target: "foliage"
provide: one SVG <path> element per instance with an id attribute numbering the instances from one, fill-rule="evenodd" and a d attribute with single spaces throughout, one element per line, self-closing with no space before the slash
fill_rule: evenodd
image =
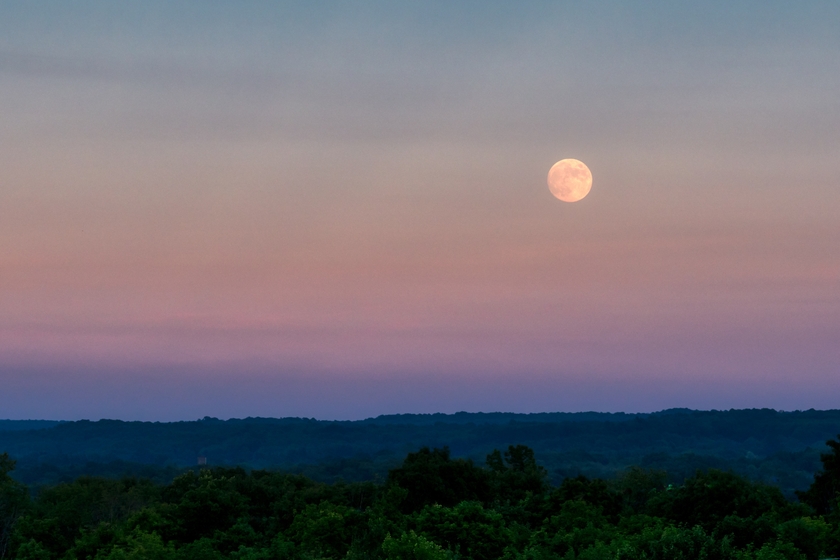
<path id="1" fill-rule="evenodd" d="M 448 449 L 419 448 L 393 469 L 383 483 L 317 482 L 303 476 L 275 471 L 215 468 L 187 472 L 165 484 L 129 477 L 117 480 L 87 477 L 37 490 L 30 500 L 25 488 L 10 477 L 14 463 L 7 455 L 0 456 L 0 481 L 7 503 L 17 504 L 8 532 L 6 557 L 24 560 L 88 559 L 93 560 L 364 560 L 667 560 L 816 560 L 836 552 L 840 537 L 836 509 L 821 513 L 806 504 L 791 502 L 776 488 L 731 473 L 714 470 L 699 471 L 680 484 L 666 485 L 666 472 L 633 467 L 613 482 L 576 475 L 553 487 L 531 448 L 519 445 L 490 453 L 483 468 L 466 459 L 453 458 Z M 822 472 L 815 480 L 812 490 L 826 479 Z"/>
<path id="2" fill-rule="evenodd" d="M 830 449 L 829 453 L 821 454 L 820 458 L 823 466 L 822 471 L 815 475 L 814 483 L 808 491 L 798 493 L 800 498 L 814 508 L 819 514 L 828 514 L 836 511 L 838 507 L 838 500 L 840 496 L 840 435 L 837 440 L 830 440 L 825 443 Z"/>
<path id="3" fill-rule="evenodd" d="M 794 506 L 788 503 L 778 489 L 760 484 L 745 484 L 743 478 L 731 473 L 712 470 L 698 474 L 686 481 L 684 485 L 667 492 L 661 492 L 649 503 L 649 511 L 677 523 L 690 526 L 698 525 L 711 532 L 728 516 L 737 516 L 741 518 L 756 519 L 768 512 L 775 512 L 789 517 Z"/>
<path id="4" fill-rule="evenodd" d="M 7 453 L 2 453 L 0 457 L 0 559 L 6 558 L 15 525 L 28 506 L 28 498 L 25 487 L 11 478 L 10 473 L 14 470 L 15 461 L 11 459 Z"/>
<path id="5" fill-rule="evenodd" d="M 403 508 L 406 513 L 414 512 L 428 505 L 435 505 L 453 506 L 465 500 L 486 501 L 489 497 L 490 489 L 488 473 L 475 465 L 469 460 L 459 459 L 451 460 L 449 448 L 431 450 L 425 447 L 414 453 L 409 453 L 402 466 L 392 470 L 389 474 L 388 481 L 407 490 L 407 495 L 403 503 Z"/>
<path id="6" fill-rule="evenodd" d="M 429 540 L 421 535 L 417 535 L 413 530 L 405 533 L 398 539 L 392 538 L 390 534 L 386 536 L 382 546 L 386 560 L 448 560 L 452 558 L 452 554 L 444 551 L 442 547 Z"/>
<path id="7" fill-rule="evenodd" d="M 413 517 L 412 521 L 420 532 L 459 556 L 479 560 L 489 560 L 501 557 L 504 550 L 511 540 L 503 516 L 497 512 L 485 509 L 479 502 L 464 501 L 451 508 L 438 505 L 428 506 L 421 512 Z"/>
<path id="8" fill-rule="evenodd" d="M 486 464 L 490 471 L 490 478 L 493 494 L 496 500 L 503 502 L 518 502 L 523 499 L 529 494 L 538 495 L 544 493 L 547 488 L 548 473 L 545 468 L 537 464 L 533 450 L 523 445 L 511 445 L 504 453 L 504 460 L 501 453 L 497 449 L 486 457 Z"/>

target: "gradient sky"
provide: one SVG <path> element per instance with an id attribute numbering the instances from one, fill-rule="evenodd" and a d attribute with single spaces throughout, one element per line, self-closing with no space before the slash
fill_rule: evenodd
<path id="1" fill-rule="evenodd" d="M 840 390 L 840 3 L 834 0 L 803 2 L 410 2 L 6 1 L 0 7 L 0 418 L 191 420 L 198 417 L 291 416 L 349 419 L 396 412 L 513 411 L 647 411 L 673 407 L 837 408 Z M 545 183 L 549 166 L 568 156 L 584 161 L 594 173 L 592 193 L 580 203 L 565 204 L 552 197 Z"/>

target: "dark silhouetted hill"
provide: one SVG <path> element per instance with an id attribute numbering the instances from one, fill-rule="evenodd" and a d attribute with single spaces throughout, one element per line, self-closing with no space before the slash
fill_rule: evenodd
<path id="1" fill-rule="evenodd" d="M 208 465 L 239 465 L 249 468 L 282 469 L 302 473 L 319 480 L 369 480 L 381 477 L 410 452 L 424 446 L 450 448 L 453 456 L 470 458 L 482 465 L 487 454 L 515 443 L 532 447 L 554 482 L 581 474 L 610 478 L 632 465 L 665 470 L 676 483 L 705 468 L 732 470 L 751 479 L 778 485 L 790 496 L 794 490 L 807 488 L 819 466 L 819 453 L 825 451 L 825 441 L 840 434 L 840 410 L 783 412 L 767 409 L 712 411 L 673 409 L 651 414 L 571 413 L 516 414 L 507 413 L 407 414 L 382 416 L 360 421 L 324 421 L 296 418 L 205 419 L 185 422 L 128 422 L 113 420 L 64 422 L 0 421 L 0 452 L 6 451 L 19 462 L 15 476 L 31 485 L 70 480 L 82 474 L 101 474 L 109 476 L 132 473 L 162 480 L 196 464 L 198 457 L 206 457 Z"/>

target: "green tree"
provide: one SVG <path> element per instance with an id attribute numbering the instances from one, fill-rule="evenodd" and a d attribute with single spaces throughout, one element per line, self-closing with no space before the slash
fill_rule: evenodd
<path id="1" fill-rule="evenodd" d="M 416 527 L 420 533 L 453 552 L 459 557 L 468 558 L 475 560 L 495 560 L 501 557 L 506 547 L 512 542 L 510 533 L 501 514 L 491 509 L 485 509 L 480 502 L 464 501 L 452 508 L 436 505 L 428 506 L 415 516 Z"/>
<path id="2" fill-rule="evenodd" d="M 726 515 L 716 526 L 714 533 L 717 538 L 728 538 L 734 547 L 760 549 L 766 544 L 774 542 L 778 537 L 778 517 L 770 511 L 758 517 L 742 517 L 738 515 Z"/>
<path id="3" fill-rule="evenodd" d="M 28 541 L 21 544 L 18 548 L 15 558 L 18 560 L 50 560 L 51 558 L 50 552 L 40 543 L 34 539 L 29 539 Z"/>
<path id="4" fill-rule="evenodd" d="M 300 550 L 311 555 L 315 558 L 344 558 L 353 543 L 354 536 L 363 526 L 363 520 L 360 513 L 348 507 L 334 504 L 325 501 L 317 505 L 311 504 L 296 516 L 288 532 L 288 536 L 299 545 Z"/>
<path id="5" fill-rule="evenodd" d="M 540 529 L 534 532 L 528 547 L 532 556 L 563 557 L 569 555 L 573 556 L 599 543 L 608 543 L 616 537 L 617 531 L 604 515 L 600 507 L 578 499 L 564 502 L 560 507 L 556 514 L 544 520 Z"/>
<path id="6" fill-rule="evenodd" d="M 755 551 L 750 550 L 744 551 L 736 551 L 732 556 L 733 560 L 805 560 L 804 555 L 790 543 L 779 541 L 767 544 Z"/>
<path id="7" fill-rule="evenodd" d="M 213 539 L 208 538 L 202 538 L 182 546 L 178 551 L 178 560 L 225 560 L 225 556 L 215 548 Z"/>
<path id="8" fill-rule="evenodd" d="M 159 489 L 149 482 L 135 479 L 112 480 L 88 477 L 81 477 L 71 483 L 60 484 L 42 491 L 26 515 L 19 519 L 16 531 L 17 542 L 27 542 L 32 538 L 56 557 L 60 557 L 73 546 L 83 531 L 95 531 L 100 524 L 114 525 L 121 523 L 148 505 L 158 500 Z"/>
<path id="9" fill-rule="evenodd" d="M 732 557 L 732 550 L 726 541 L 717 541 L 709 535 L 700 527 L 686 528 L 666 527 L 664 528 L 651 528 L 636 536 L 622 543 L 615 558 L 619 560 L 695 560 L 699 559 L 720 560 L 725 560 Z"/>
<path id="10" fill-rule="evenodd" d="M 821 558 L 826 549 L 830 528 L 824 520 L 807 517 L 800 517 L 783 523 L 778 527 L 779 541 L 792 544 L 808 560 L 817 560 Z"/>
<path id="11" fill-rule="evenodd" d="M 623 500 L 621 494 L 613 490 L 604 480 L 596 479 L 590 479 L 582 475 L 572 478 L 567 478 L 563 480 L 559 487 L 550 492 L 548 499 L 548 508 L 545 515 L 547 517 L 556 513 L 568 501 L 580 500 L 597 508 L 612 521 L 616 521 L 623 508 L 622 504 Z"/>
<path id="12" fill-rule="evenodd" d="M 613 484 L 616 491 L 623 497 L 625 505 L 635 512 L 639 513 L 645 510 L 648 501 L 658 493 L 664 490 L 666 486 L 667 472 L 660 470 L 644 469 L 640 467 L 634 466 L 623 472 Z"/>
<path id="13" fill-rule="evenodd" d="M 388 481 L 408 491 L 401 508 L 407 513 L 418 511 L 428 505 L 437 504 L 450 507 L 468 500 L 486 503 L 491 494 L 487 471 L 476 466 L 469 460 L 451 458 L 449 447 L 431 450 L 426 446 L 415 453 L 409 453 L 402 466 L 390 471 Z"/>
<path id="14" fill-rule="evenodd" d="M 800 499 L 815 509 L 817 513 L 823 515 L 836 512 L 840 501 L 840 441 L 834 440 L 829 440 L 825 443 L 830 449 L 829 453 L 821 454 L 820 457 L 823 467 L 821 472 L 815 474 L 813 483 L 806 492 L 797 492 Z"/>
<path id="15" fill-rule="evenodd" d="M 135 530 L 127 539 L 125 544 L 112 548 L 107 554 L 103 552 L 96 556 L 96 560 L 174 560 L 176 556 L 174 548 L 170 545 L 168 546 L 164 544 L 160 536 L 155 533 L 147 533 L 140 530 Z"/>
<path id="16" fill-rule="evenodd" d="M 452 554 L 446 551 L 440 546 L 413 531 L 406 532 L 398 539 L 392 538 L 390 534 L 387 535 L 382 545 L 386 560 L 448 560 L 452 559 Z"/>
<path id="17" fill-rule="evenodd" d="M 486 464 L 489 469 L 493 499 L 502 502 L 516 503 L 524 498 L 527 494 L 540 495 L 544 493 L 548 487 L 547 479 L 548 475 L 546 470 L 536 462 L 533 450 L 525 445 L 510 445 L 503 455 L 496 449 L 486 457 Z"/>
<path id="18" fill-rule="evenodd" d="M 236 486 L 237 478 L 247 476 L 243 469 L 206 469 L 199 473 L 189 472 L 177 478 L 164 492 L 164 498 L 170 505 L 164 510 L 171 529 L 168 538 L 176 538 L 182 542 L 191 542 L 204 537 L 213 537 L 216 531 L 226 531 L 248 512 L 247 498 L 240 493 Z"/>
<path id="19" fill-rule="evenodd" d="M 0 559 L 7 558 L 15 525 L 25 510 L 28 504 L 28 494 L 25 487 L 12 479 L 9 473 L 14 470 L 15 463 L 5 451 L 0 457 Z"/>
<path id="20" fill-rule="evenodd" d="M 649 505 L 650 513 L 690 527 L 698 525 L 711 533 L 728 515 L 748 519 L 757 519 L 768 512 L 778 515 L 780 519 L 787 519 L 799 516 L 799 510 L 787 501 L 777 488 L 761 484 L 755 484 L 735 474 L 712 470 L 701 472 L 689 479 L 680 487 L 664 492 L 659 492 Z"/>

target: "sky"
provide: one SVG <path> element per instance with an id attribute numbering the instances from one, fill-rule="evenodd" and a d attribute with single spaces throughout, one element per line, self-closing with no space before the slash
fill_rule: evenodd
<path id="1" fill-rule="evenodd" d="M 257 416 L 357 419 L 383 414 L 471 411 L 651 411 L 669 408 L 836 408 L 840 390 L 840 3 L 830 0 L 795 3 L 776 1 L 640 2 L 488 1 L 364 2 L 4 0 L 0 13 L 0 418 L 176 420 Z M 572 205 L 552 198 L 545 180 L 550 166 L 564 157 L 583 160 L 594 174 L 591 193 Z"/>

